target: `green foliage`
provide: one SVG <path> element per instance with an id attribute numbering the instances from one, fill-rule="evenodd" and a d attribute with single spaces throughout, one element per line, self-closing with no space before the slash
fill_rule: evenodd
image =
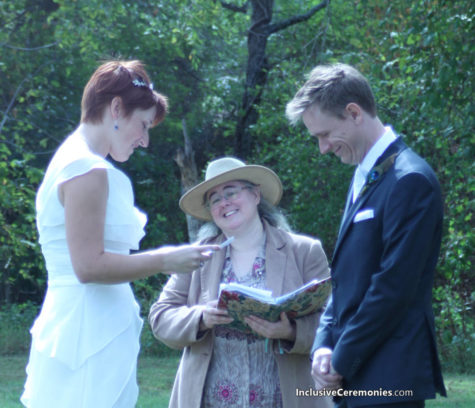
<path id="1" fill-rule="evenodd" d="M 35 318 L 38 312 L 38 305 L 31 302 L 26 302 L 22 304 L 11 303 L 6 305 L 0 306 L 0 355 L 24 354 L 29 351 L 30 343 L 30 335 L 29 330 L 33 324 Z"/>
<path id="2" fill-rule="evenodd" d="M 140 342 L 142 355 L 153 356 L 168 356 L 174 353 L 178 355 L 180 351 L 172 350 L 166 345 L 155 338 L 153 334 L 150 326 L 148 323 L 148 312 L 153 302 L 158 296 L 159 292 L 157 289 L 154 297 L 149 300 L 143 300 L 149 298 L 150 294 L 150 285 L 149 281 L 143 281 L 142 287 L 137 289 L 137 284 L 134 285 L 135 292 L 141 299 L 142 318 L 144 319 L 144 326 L 141 333 Z M 155 287 L 160 289 L 160 286 Z"/>
<path id="3" fill-rule="evenodd" d="M 2 192 L 0 196 L 0 266 L 4 272 L 0 274 L 0 298 L 8 302 L 22 302 L 32 297 L 36 301 L 40 301 L 42 297 L 36 296 L 44 282 L 45 273 L 43 264 L 38 262 L 41 256 L 37 239 L 35 220 L 34 203 L 35 192 L 31 185 L 37 185 L 41 177 L 41 171 L 29 165 L 31 158 L 28 154 L 23 155 L 22 159 L 12 159 L 9 150 L 6 145 L 0 144 L 0 184 Z"/>

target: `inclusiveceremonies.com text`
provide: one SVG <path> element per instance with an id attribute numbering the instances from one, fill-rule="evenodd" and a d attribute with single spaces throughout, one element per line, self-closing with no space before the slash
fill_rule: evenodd
<path id="1" fill-rule="evenodd" d="M 303 389 L 296 388 L 296 396 L 299 397 L 394 397 L 409 397 L 413 396 L 413 390 L 387 390 L 380 388 L 376 390 L 350 390 L 339 388 L 341 389 L 320 389 L 318 390 L 313 388 Z"/>

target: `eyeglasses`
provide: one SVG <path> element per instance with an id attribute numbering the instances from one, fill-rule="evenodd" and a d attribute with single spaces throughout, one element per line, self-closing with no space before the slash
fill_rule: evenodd
<path id="1" fill-rule="evenodd" d="M 211 198 L 207 201 L 206 206 L 210 209 L 214 209 L 224 200 L 228 201 L 232 201 L 238 198 L 242 190 L 247 189 L 252 189 L 252 186 L 243 186 L 241 187 L 230 187 L 226 188 L 224 192 L 221 194 L 214 193 Z"/>

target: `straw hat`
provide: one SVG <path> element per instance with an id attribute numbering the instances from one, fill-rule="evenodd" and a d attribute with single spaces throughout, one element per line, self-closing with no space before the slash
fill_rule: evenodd
<path id="1" fill-rule="evenodd" d="M 242 161 L 232 157 L 225 157 L 213 161 L 208 164 L 204 181 L 186 192 L 180 199 L 179 204 L 180 208 L 186 213 L 202 220 L 209 221 L 212 219 L 210 212 L 206 207 L 204 198 L 207 191 L 222 183 L 237 180 L 245 180 L 260 186 L 261 196 L 273 205 L 277 205 L 281 198 L 283 190 L 281 181 L 277 175 L 270 169 L 259 165 L 247 165 Z"/>

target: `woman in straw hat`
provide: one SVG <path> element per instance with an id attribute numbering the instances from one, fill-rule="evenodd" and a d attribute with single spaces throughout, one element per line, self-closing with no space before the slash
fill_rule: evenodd
<path id="1" fill-rule="evenodd" d="M 219 244 L 234 236 L 233 242 L 224 250 L 214 253 L 212 257 L 190 275 L 175 275 L 170 278 L 157 301 L 152 305 L 149 318 L 155 336 L 170 347 L 184 349 L 172 392 L 169 406 L 174 408 L 227 407 L 263 407 L 274 408 L 325 407 L 331 405 L 328 398 L 296 396 L 296 389 L 307 390 L 314 385 L 310 374 L 311 364 L 308 355 L 320 317 L 318 313 L 291 321 L 283 312 L 279 321 L 274 323 L 251 316 L 245 320 L 253 334 L 247 334 L 227 326 L 232 320 L 225 310 L 216 308 L 219 283 L 237 282 L 256 288 L 271 290 L 274 297 L 294 290 L 311 280 L 330 276 L 327 259 L 318 240 L 291 233 L 284 216 L 275 208 L 282 195 L 282 183 L 273 171 L 263 166 L 247 165 L 235 158 L 225 157 L 208 164 L 205 181 L 185 193 L 179 203 L 184 212 L 209 223 L 200 230 L 201 242 Z"/>

